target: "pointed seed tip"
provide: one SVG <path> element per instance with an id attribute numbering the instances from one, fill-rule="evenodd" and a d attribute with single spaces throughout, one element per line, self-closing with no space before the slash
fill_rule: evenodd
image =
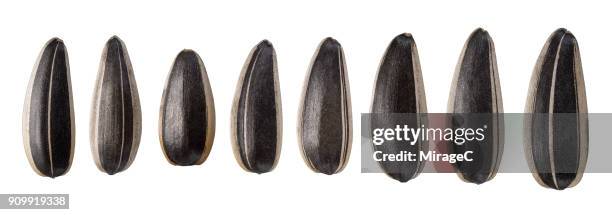
<path id="1" fill-rule="evenodd" d="M 194 50 L 186 48 L 187 49 L 182 49 L 179 53 L 179 55 L 188 54 L 197 54 Z"/>
<path id="2" fill-rule="evenodd" d="M 50 42 L 59 43 L 63 43 L 63 40 L 61 38 L 57 37 L 53 37 L 48 41 Z"/>
<path id="3" fill-rule="evenodd" d="M 477 27 L 476 31 L 475 29 L 473 33 L 475 35 L 489 35 L 488 31 L 484 29 L 479 27 L 478 29 Z"/>
<path id="4" fill-rule="evenodd" d="M 273 46 L 271 42 L 269 40 L 265 39 L 261 41 L 257 44 L 257 48 L 263 49 L 264 48 L 273 48 Z"/>
<path id="5" fill-rule="evenodd" d="M 480 27 L 477 28 L 473 31 L 476 32 L 481 32 L 486 33 L 487 32 L 484 28 Z"/>
<path id="6" fill-rule="evenodd" d="M 403 36 L 401 37 L 412 38 L 413 37 L 411 33 L 405 32 L 400 34 L 399 33 L 398 37 Z"/>
<path id="7" fill-rule="evenodd" d="M 107 42 L 107 44 L 115 43 L 120 44 L 124 43 L 123 42 L 117 35 L 113 35 Z"/>
<path id="8" fill-rule="evenodd" d="M 405 183 L 409 181 L 411 179 L 407 177 L 398 176 L 400 175 L 394 175 L 396 176 L 391 176 L 391 178 L 398 182 L 403 183 Z"/>
<path id="9" fill-rule="evenodd" d="M 324 38 L 323 42 L 326 43 L 338 43 L 338 42 L 335 38 L 331 37 L 328 37 Z"/>
<path id="10" fill-rule="evenodd" d="M 469 38 L 469 40 L 485 40 L 492 41 L 492 39 L 489 33 L 485 30 L 481 28 L 477 28 L 477 29 L 473 31 Z"/>
<path id="11" fill-rule="evenodd" d="M 260 41 L 260 44 L 271 45 L 272 45 L 270 41 L 267 39 L 262 39 L 264 40 Z"/>
<path id="12" fill-rule="evenodd" d="M 46 43 L 44 47 L 50 48 L 49 47 L 65 46 L 63 42 L 63 40 L 61 40 L 61 39 L 57 37 L 54 37 L 52 38 L 46 42 Z"/>
<path id="13" fill-rule="evenodd" d="M 557 32 L 568 33 L 569 32 L 566 28 L 560 27 L 562 28 L 559 28 L 555 31 Z"/>
<path id="14" fill-rule="evenodd" d="M 321 44 L 321 47 L 341 47 L 340 43 L 335 39 L 331 37 L 326 37 L 328 38 L 325 38 Z"/>
<path id="15" fill-rule="evenodd" d="M 403 33 L 398 35 L 393 39 L 399 42 L 414 42 L 414 38 L 413 38 L 412 34 L 408 33 Z"/>

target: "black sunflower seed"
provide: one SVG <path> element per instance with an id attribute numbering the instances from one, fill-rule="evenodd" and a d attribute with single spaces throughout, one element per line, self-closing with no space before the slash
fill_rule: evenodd
<path id="1" fill-rule="evenodd" d="M 472 161 L 459 161 L 453 165 L 460 178 L 467 182 L 480 184 L 492 179 L 495 175 L 498 169 L 503 150 L 504 127 L 502 114 L 503 112 L 502 99 L 498 74 L 493 40 L 485 30 L 479 28 L 471 34 L 464 47 L 455 72 L 449 98 L 448 109 L 449 113 L 453 113 L 453 126 L 475 128 L 473 127 L 487 125 L 485 137 L 486 142 L 468 141 L 461 145 L 454 143 L 448 144 L 450 153 L 462 154 L 471 151 Z"/>
<path id="2" fill-rule="evenodd" d="M 98 168 L 102 171 L 112 175 L 128 168 L 134 160 L 139 145 L 141 132 L 141 115 L 140 106 L 136 82 L 127 50 L 123 42 L 118 37 L 114 36 L 108 40 L 104 48 L 94 92 L 93 105 L 91 115 L 91 129 L 90 134 L 92 150 L 95 162 Z"/>
<path id="3" fill-rule="evenodd" d="M 174 62 L 166 83 L 160 107 L 160 125 L 159 132 L 162 149 L 166 158 L 171 164 L 183 166 L 196 165 L 202 164 L 207 158 L 210 152 L 213 143 L 215 131 L 215 112 L 212 92 L 205 67 L 201 59 L 197 53 L 191 50 L 184 50 L 179 53 Z"/>
<path id="4" fill-rule="evenodd" d="M 313 58 L 308 75 L 306 79 L 300 108 L 298 124 L 298 136 L 302 154 L 307 165 L 314 171 L 330 175 L 340 172 L 345 166 L 350 155 L 352 123 L 349 87 L 343 50 L 339 42 L 331 38 L 327 38 L 321 42 Z"/>
<path id="5" fill-rule="evenodd" d="M 73 156 L 75 136 L 74 118 L 70 75 L 67 51 L 63 41 L 56 37 L 47 42 L 40 54 L 30 80 L 24 107 L 23 120 L 23 130 L 24 144 L 27 156 L 32 167 L 39 175 L 53 178 L 67 173 L 70 168 Z"/>
<path id="6" fill-rule="evenodd" d="M 533 72 L 525 111 L 528 115 L 525 122 L 525 151 L 531 171 L 536 180 L 543 186 L 560 190 L 576 185 L 580 180 L 585 169 L 588 153 L 588 132 L 587 103 L 580 56 L 577 40 L 574 35 L 565 29 L 558 29 L 548 39 L 542 50 Z"/>
<path id="7" fill-rule="evenodd" d="M 263 173 L 268 172 L 274 169 L 278 161 L 280 155 L 282 134 L 282 116 L 280 90 L 277 68 L 275 51 L 270 41 L 264 40 L 254 47 L 248 57 L 243 67 L 237 86 L 233 104 L 231 124 L 232 139 L 234 154 L 241 167 L 247 171 L 257 173 Z"/>
<path id="8" fill-rule="evenodd" d="M 381 62 L 375 83 L 371 112 L 376 114 L 375 121 L 384 125 L 389 126 L 395 125 L 398 119 L 392 115 L 382 115 L 377 113 L 427 113 L 426 101 L 418 54 L 416 44 L 411 34 L 400 34 L 391 41 Z M 419 160 L 412 162 L 399 162 L 383 161 L 379 162 L 382 169 L 392 178 L 401 182 L 405 182 L 416 177 L 423 170 L 424 161 Z M 421 141 L 413 145 L 396 142 L 388 141 L 384 144 L 380 145 L 374 145 L 375 151 L 380 151 L 385 154 L 396 154 L 402 152 L 410 152 L 414 154 L 418 154 L 422 151 L 428 151 L 428 145 L 426 141 Z M 426 123 L 426 119 L 416 116 L 414 120 L 410 116 L 408 120 L 412 124 L 410 126 L 417 128 Z"/>

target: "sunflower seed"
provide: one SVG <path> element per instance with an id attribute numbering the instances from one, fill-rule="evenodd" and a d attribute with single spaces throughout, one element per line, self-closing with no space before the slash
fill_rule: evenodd
<path id="1" fill-rule="evenodd" d="M 107 41 L 102 56 L 94 93 L 93 105 L 91 115 L 91 129 L 90 134 L 92 150 L 94 159 L 97 166 L 100 170 L 111 175 L 127 169 L 132 163 L 136 155 L 140 140 L 141 130 L 141 115 L 140 106 L 137 88 L 131 64 L 127 50 L 123 42 L 118 37 L 114 36 Z"/>
<path id="2" fill-rule="evenodd" d="M 160 107 L 160 122 L 159 127 L 160 142 L 165 156 L 171 164 L 183 166 L 196 165 L 202 164 L 207 158 L 210 152 L 213 143 L 215 131 L 215 114 L 213 96 L 205 67 L 200 57 L 195 51 L 189 50 L 184 50 L 179 53 L 174 62 L 166 83 Z"/>
<path id="3" fill-rule="evenodd" d="M 237 86 L 233 104 L 231 121 L 232 142 L 235 157 L 242 168 L 247 171 L 257 173 L 263 173 L 268 172 L 274 169 L 278 161 L 280 155 L 282 134 L 282 116 L 280 92 L 275 51 L 270 41 L 264 40 L 254 47 L 248 57 L 243 67 L 240 78 Z"/>
<path id="4" fill-rule="evenodd" d="M 455 170 L 461 179 L 467 182 L 480 184 L 492 179 L 497 172 L 503 151 L 503 117 L 499 116 L 503 113 L 502 99 L 497 68 L 494 44 L 488 32 L 479 28 L 471 34 L 464 47 L 455 72 L 449 98 L 448 109 L 449 113 L 453 113 L 453 126 L 465 126 L 470 123 L 456 125 L 466 118 L 475 118 L 481 123 L 486 121 L 488 125 L 485 143 L 473 142 L 469 141 L 464 145 L 449 144 L 449 153 L 464 153 L 472 150 L 473 161 L 460 161 L 454 164 Z"/>
<path id="5" fill-rule="evenodd" d="M 404 33 L 395 37 L 389 45 L 383 58 L 380 65 L 375 83 L 371 112 L 374 113 L 427 113 L 426 101 L 418 54 L 416 44 L 411 34 Z M 393 162 L 383 161 L 379 162 L 382 169 L 392 178 L 401 182 L 405 182 L 416 177 L 422 170 L 424 165 L 424 161 L 419 160 L 412 162 Z M 416 154 L 428 150 L 428 145 L 426 141 L 422 141 L 413 145 L 396 142 L 390 142 L 380 145 L 374 145 L 375 151 L 381 151 L 385 154 L 396 154 L 402 152 L 410 152 Z M 380 115 L 376 117 L 377 123 L 382 123 L 388 125 L 392 125 L 397 119 L 392 116 Z M 427 123 L 420 117 L 414 120 L 408 120 L 415 123 L 412 127 L 418 127 L 422 124 Z"/>
<path id="6" fill-rule="evenodd" d="M 340 172 L 346 165 L 350 152 L 352 133 L 351 135 L 352 125 L 349 86 L 343 50 L 339 42 L 331 38 L 326 38 L 320 44 L 313 57 L 305 83 L 299 115 L 298 126 L 298 135 L 301 151 L 307 165 L 314 171 L 330 175 Z"/>
<path id="7" fill-rule="evenodd" d="M 24 145 L 29 162 L 37 174 L 53 178 L 65 174 L 69 171 L 72 161 L 74 148 L 75 132 L 71 84 L 67 51 L 63 41 L 57 38 L 53 38 L 47 42 L 40 54 L 30 80 L 25 101 L 23 117 L 23 131 Z"/>
<path id="8" fill-rule="evenodd" d="M 543 186 L 560 190 L 574 186 L 579 182 L 585 169 L 588 152 L 588 134 L 587 103 L 580 56 L 577 41 L 573 34 L 565 29 L 558 29 L 548 39 L 542 50 L 533 72 L 525 112 L 531 115 L 526 117 L 525 126 L 525 151 L 531 171 L 536 180 Z"/>

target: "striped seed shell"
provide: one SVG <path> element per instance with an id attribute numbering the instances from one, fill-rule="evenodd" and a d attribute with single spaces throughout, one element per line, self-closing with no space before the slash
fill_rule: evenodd
<path id="1" fill-rule="evenodd" d="M 165 157 L 171 164 L 180 166 L 199 165 L 203 163 L 207 158 L 211 150 L 213 143 L 215 131 L 215 113 L 213 96 L 206 70 L 202 61 L 198 54 L 194 51 L 190 50 L 183 50 L 176 57 L 166 82 L 160 107 L 160 118 L 159 131 L 160 141 Z"/>
<path id="2" fill-rule="evenodd" d="M 300 107 L 298 125 L 298 139 L 303 157 L 306 163 L 313 171 L 330 175 L 340 172 L 346 166 L 350 153 L 352 133 L 352 127 L 350 96 L 348 79 L 342 46 L 334 39 L 326 38 L 320 44 L 313 57 L 308 74 L 306 78 Z"/>
<path id="3" fill-rule="evenodd" d="M 549 37 L 540 54 L 532 75 L 525 111 L 527 115 L 525 123 L 525 151 L 529 166 L 534 177 L 542 186 L 559 190 L 574 186 L 579 183 L 585 170 L 588 153 L 588 135 L 587 100 L 579 50 L 577 41 L 573 34 L 565 29 L 558 29 Z"/>
<path id="4" fill-rule="evenodd" d="M 390 43 L 381 61 L 375 83 L 371 112 L 377 114 L 375 121 L 382 120 L 385 126 L 395 125 L 396 118 L 391 115 L 382 115 L 377 113 L 427 113 L 426 100 L 418 54 L 416 44 L 411 34 L 404 33 L 397 36 Z M 416 177 L 422 170 L 425 163 L 419 159 L 415 162 L 401 162 L 381 161 L 379 164 L 383 170 L 392 178 L 401 182 L 405 182 Z M 384 144 L 380 145 L 374 145 L 375 151 L 381 151 L 385 154 L 396 154 L 402 152 L 410 152 L 416 154 L 428 150 L 428 143 L 425 141 L 420 141 L 414 145 L 388 141 Z M 414 124 L 409 126 L 417 128 L 426 123 L 426 119 L 416 115 L 414 121 L 411 116 L 407 121 Z"/>
<path id="5" fill-rule="evenodd" d="M 236 92 L 233 103 L 231 121 L 231 135 L 234 154 L 237 161 L 244 170 L 256 173 L 265 173 L 273 170 L 277 163 L 280 155 L 282 140 L 282 115 L 280 89 L 277 68 L 275 51 L 270 41 L 264 40 L 254 47 L 248 57 L 243 67 L 240 78 L 237 85 Z"/>
<path id="6" fill-rule="evenodd" d="M 492 179 L 497 172 L 503 151 L 504 130 L 502 113 L 503 113 L 502 97 L 496 62 L 494 43 L 487 31 L 479 28 L 470 35 L 463 49 L 455 72 L 450 93 L 448 107 L 449 113 L 453 113 L 453 125 L 459 121 L 457 117 L 479 118 L 477 123 L 482 123 L 483 119 L 477 114 L 486 114 L 487 129 L 484 143 L 468 141 L 468 143 L 461 145 L 449 143 L 449 153 L 463 153 L 467 151 L 472 151 L 473 161 L 459 161 L 454 164 L 455 170 L 460 178 L 466 182 L 480 184 Z M 464 124 L 460 127 L 476 126 Z"/>
<path id="7" fill-rule="evenodd" d="M 141 132 L 141 115 L 139 98 L 136 83 L 128 53 L 124 43 L 117 36 L 113 36 L 107 42 L 104 48 L 101 60 L 95 87 L 91 116 L 90 137 L 93 156 L 98 169 L 111 175 L 127 169 L 132 163 L 136 155 L 140 140 Z"/>
<path id="8" fill-rule="evenodd" d="M 23 119 L 23 134 L 25 151 L 30 164 L 34 171 L 40 175 L 52 178 L 66 174 L 69 170 L 72 162 L 75 138 L 75 131 L 74 116 L 70 75 L 67 51 L 63 41 L 57 38 L 53 38 L 47 42 L 39 56 L 30 79 L 24 106 Z"/>

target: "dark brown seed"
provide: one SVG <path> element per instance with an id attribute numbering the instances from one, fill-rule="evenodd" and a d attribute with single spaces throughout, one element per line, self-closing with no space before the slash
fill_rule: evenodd
<path id="1" fill-rule="evenodd" d="M 138 93 L 135 79 L 127 50 L 123 42 L 118 37 L 114 36 L 105 44 L 102 56 L 95 88 L 91 118 L 90 136 L 93 155 L 97 167 L 102 171 L 111 175 L 127 169 L 133 162 L 136 155 L 140 140 L 141 130 L 141 114 Z"/>
<path id="2" fill-rule="evenodd" d="M 321 43 L 313 58 L 305 83 L 299 115 L 298 126 L 298 136 L 302 154 L 307 165 L 314 171 L 330 175 L 340 172 L 345 166 L 350 155 L 352 123 L 349 87 L 343 50 L 339 42 L 331 38 L 326 38 Z"/>
<path id="3" fill-rule="evenodd" d="M 560 190 L 576 185 L 580 180 L 585 169 L 588 153 L 588 133 L 587 102 L 579 50 L 577 41 L 573 34 L 564 29 L 558 29 L 548 39 L 542 50 L 533 72 L 525 111 L 528 115 L 525 122 L 525 151 L 531 171 L 536 180 L 543 186 Z"/>
<path id="4" fill-rule="evenodd" d="M 172 164 L 181 166 L 198 165 L 203 163 L 207 158 L 210 152 L 213 143 L 215 131 L 215 113 L 213 97 L 205 67 L 201 59 L 197 53 L 191 50 L 183 50 L 176 58 L 167 80 L 160 107 L 160 125 L 159 132 L 162 149 L 167 160 Z"/>
<path id="5" fill-rule="evenodd" d="M 47 42 L 39 56 L 30 80 L 25 101 L 23 117 L 23 134 L 25 150 L 29 161 L 32 167 L 39 175 L 53 178 L 67 173 L 70 168 L 73 156 L 75 136 L 74 117 L 68 56 L 64 42 L 56 37 Z"/>
<path id="6" fill-rule="evenodd" d="M 257 173 L 263 173 L 268 172 L 274 169 L 279 159 L 282 141 L 282 116 L 280 90 L 277 68 L 275 51 L 270 41 L 264 40 L 254 47 L 248 57 L 243 67 L 237 87 L 232 110 L 232 145 L 234 150 L 234 154 L 241 167 L 247 171 Z"/>
<path id="7" fill-rule="evenodd" d="M 502 112 L 503 114 L 502 97 L 498 74 L 493 40 L 485 30 L 478 28 L 471 34 L 464 47 L 456 69 L 450 93 L 448 107 L 449 113 L 454 113 L 453 121 L 454 127 L 461 117 L 480 118 L 476 121 L 484 122 L 483 116 L 478 114 L 484 114 L 488 125 L 486 137 L 486 142 L 482 143 L 469 141 L 461 146 L 450 142 L 449 147 L 449 153 L 463 153 L 467 151 L 472 151 L 473 161 L 460 161 L 454 164 L 455 169 L 461 179 L 467 182 L 480 184 L 490 180 L 494 177 L 498 169 L 503 150 L 504 130 Z"/>
<path id="8" fill-rule="evenodd" d="M 380 65 L 375 83 L 371 112 L 376 114 L 379 113 L 427 113 L 426 101 L 418 54 L 416 44 L 411 34 L 404 33 L 395 37 L 388 47 Z M 419 160 L 414 162 L 379 162 L 382 169 L 392 178 L 401 182 L 405 182 L 416 177 L 422 170 L 424 166 L 424 161 Z M 402 152 L 410 152 L 416 154 L 428 150 L 428 145 L 426 141 L 419 142 L 413 145 L 387 141 L 387 143 L 380 145 L 374 145 L 375 151 L 381 151 L 385 154 L 396 154 Z M 382 115 L 378 114 L 376 117 L 377 123 L 382 123 L 386 125 L 391 125 L 396 119 L 392 116 Z M 416 123 L 411 127 L 418 127 L 427 120 L 419 118 L 414 120 L 407 120 Z"/>

